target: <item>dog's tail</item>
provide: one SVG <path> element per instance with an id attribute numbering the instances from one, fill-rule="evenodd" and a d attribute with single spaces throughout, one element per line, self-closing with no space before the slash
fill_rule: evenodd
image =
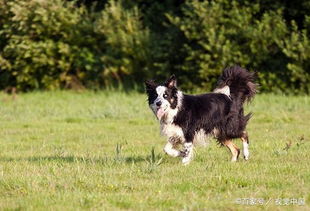
<path id="1" fill-rule="evenodd" d="M 225 69 L 220 77 L 218 82 L 217 87 L 214 91 L 214 92 L 221 93 L 228 95 L 232 100 L 233 101 L 237 101 L 242 104 L 246 101 L 249 102 L 254 96 L 257 92 L 257 85 L 255 82 L 256 76 L 254 72 L 250 72 L 238 66 L 233 66 Z"/>
<path id="2" fill-rule="evenodd" d="M 232 101 L 231 107 L 227 119 L 226 125 L 225 127 L 226 137 L 231 138 L 236 138 L 241 137 L 246 127 L 248 121 L 252 115 L 251 113 L 244 115 L 244 111 L 243 106 L 244 102 L 249 102 L 255 95 L 257 91 L 257 85 L 255 82 L 255 77 L 256 79 L 255 73 L 250 72 L 238 66 L 234 66 L 224 69 L 224 70 L 218 82 L 218 87 L 213 91 L 216 92 L 221 93 L 229 96 Z"/>

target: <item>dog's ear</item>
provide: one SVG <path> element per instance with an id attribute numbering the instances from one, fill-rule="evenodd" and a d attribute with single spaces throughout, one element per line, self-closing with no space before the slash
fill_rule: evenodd
<path id="1" fill-rule="evenodd" d="M 174 74 L 170 76 L 169 79 L 167 79 L 166 83 L 165 81 L 165 86 L 169 88 L 172 88 L 177 86 L 177 81 L 175 75 Z"/>
<path id="2" fill-rule="evenodd" d="M 145 83 L 146 92 L 149 92 L 155 89 L 156 85 L 157 84 L 153 81 L 155 80 L 146 80 Z"/>

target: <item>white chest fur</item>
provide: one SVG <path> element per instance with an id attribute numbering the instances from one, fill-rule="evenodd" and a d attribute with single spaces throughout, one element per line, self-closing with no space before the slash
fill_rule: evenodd
<path id="1" fill-rule="evenodd" d="M 160 127 L 161 135 L 167 136 L 169 141 L 169 138 L 173 137 L 178 139 L 180 142 L 178 143 L 184 143 L 185 141 L 185 139 L 184 134 L 182 128 L 172 123 L 161 123 Z M 213 136 L 214 136 L 216 132 L 215 128 L 212 133 L 208 134 L 205 133 L 203 129 L 202 129 L 194 133 L 193 145 L 207 146 L 212 135 Z"/>
<path id="2" fill-rule="evenodd" d="M 184 136 L 182 128 L 172 123 L 161 123 L 160 128 L 161 134 L 167 136 L 168 138 L 172 137 L 176 137 L 182 139 L 180 140 L 184 141 Z"/>

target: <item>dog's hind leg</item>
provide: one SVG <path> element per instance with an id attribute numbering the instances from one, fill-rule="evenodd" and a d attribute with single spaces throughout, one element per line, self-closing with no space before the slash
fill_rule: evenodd
<path id="1" fill-rule="evenodd" d="M 245 160 L 248 160 L 249 158 L 249 140 L 248 135 L 246 131 L 243 131 L 241 138 L 243 145 L 243 155 Z"/>
<path id="2" fill-rule="evenodd" d="M 240 153 L 240 149 L 230 140 L 226 140 L 222 142 L 230 151 L 232 154 L 232 156 L 231 161 L 233 162 L 237 161 Z"/>

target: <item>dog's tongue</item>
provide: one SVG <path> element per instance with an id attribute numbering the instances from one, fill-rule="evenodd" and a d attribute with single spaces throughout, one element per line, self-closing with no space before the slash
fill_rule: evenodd
<path id="1" fill-rule="evenodd" d="M 164 109 L 163 108 L 159 108 L 156 113 L 158 119 L 160 120 L 164 114 Z"/>

